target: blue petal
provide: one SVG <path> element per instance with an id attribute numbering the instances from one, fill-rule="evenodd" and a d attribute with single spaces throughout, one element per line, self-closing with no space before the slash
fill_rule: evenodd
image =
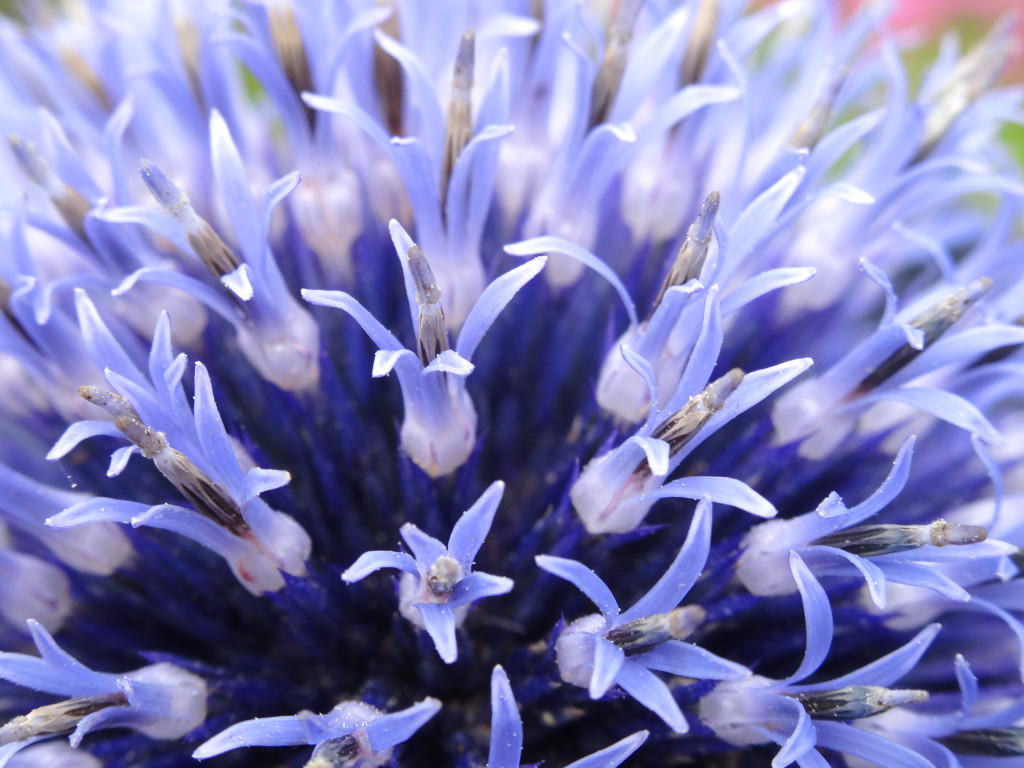
<path id="1" fill-rule="evenodd" d="M 504 493 L 505 485 L 502 481 L 495 481 L 484 492 L 468 511 L 463 513 L 453 528 L 448 544 L 448 551 L 466 570 L 470 570 L 478 552 L 491 527 L 497 509 Z"/>
<path id="2" fill-rule="evenodd" d="M 451 607 L 445 604 L 427 603 L 414 603 L 413 605 L 418 609 L 424 624 L 425 629 L 430 636 L 441 659 L 447 664 L 453 663 L 457 658 L 458 653 L 455 633 L 456 623 L 455 617 Z"/>
<path id="3" fill-rule="evenodd" d="M 235 724 L 200 745 L 192 754 L 193 759 L 204 760 L 235 749 L 255 746 L 278 747 L 308 744 L 309 728 L 299 716 L 280 716 L 254 719 Z"/>
<path id="4" fill-rule="evenodd" d="M 448 551 L 441 542 L 425 533 L 412 523 L 405 523 L 400 529 L 400 534 L 410 548 L 417 562 L 425 568 L 429 568 L 438 558 L 449 555 Z"/>
<path id="5" fill-rule="evenodd" d="M 0 653 L 0 678 L 23 687 L 63 696 L 94 696 L 117 691 L 116 676 L 92 671 L 58 646 L 50 634 L 37 621 L 29 620 L 28 627 L 41 658 L 15 653 Z"/>
<path id="6" fill-rule="evenodd" d="M 124 437 L 111 421 L 103 421 L 86 420 L 76 422 L 69 426 L 46 455 L 46 459 L 50 461 L 61 459 L 73 450 L 84 440 L 97 436 Z"/>
<path id="7" fill-rule="evenodd" d="M 687 538 L 676 557 L 665 573 L 650 590 L 631 607 L 622 613 L 617 623 L 621 625 L 650 615 L 669 612 L 677 606 L 689 591 L 705 566 L 710 546 L 712 510 L 710 501 L 702 499 L 697 504 Z"/>
<path id="8" fill-rule="evenodd" d="M 810 546 L 799 549 L 804 557 L 812 560 L 817 560 L 819 556 L 837 558 L 844 561 L 859 571 L 864 578 L 873 604 L 880 609 L 885 607 L 886 599 L 886 579 L 882 570 L 868 559 L 864 558 L 837 548 L 824 546 Z M 827 565 L 825 571 L 831 573 Z"/>
<path id="9" fill-rule="evenodd" d="M 371 551 L 364 553 L 347 569 L 342 573 L 341 578 L 348 583 L 354 583 L 383 568 L 394 568 L 413 575 L 418 576 L 419 572 L 416 562 L 410 555 L 401 552 L 383 551 Z"/>
<path id="10" fill-rule="evenodd" d="M 932 763 L 920 755 L 875 733 L 841 723 L 817 721 L 815 726 L 818 733 L 818 744 L 823 747 L 856 757 L 886 768 L 933 768 Z"/>
<path id="11" fill-rule="evenodd" d="M 140 371 L 100 317 L 95 306 L 82 289 L 75 289 L 75 304 L 83 338 L 93 360 L 100 369 L 110 368 L 125 376 L 137 384 L 144 384 L 144 379 Z"/>
<path id="12" fill-rule="evenodd" d="M 102 497 L 91 497 L 76 503 L 59 513 L 47 519 L 46 524 L 51 527 L 59 529 L 96 521 L 107 521 L 128 524 L 134 518 L 144 513 L 151 507 L 147 504 L 125 500 Z"/>
<path id="13" fill-rule="evenodd" d="M 535 277 L 543 268 L 548 260 L 544 257 L 538 257 L 504 274 L 490 283 L 485 289 L 470 311 L 459 334 L 455 347 L 458 354 L 470 361 L 479 343 L 498 316 L 520 289 Z"/>
<path id="14" fill-rule="evenodd" d="M 806 630 L 806 645 L 803 660 L 796 672 L 783 682 L 789 683 L 798 681 L 808 676 L 818 669 L 828 654 L 833 635 L 833 622 L 831 610 L 827 595 L 796 552 L 790 552 L 790 570 L 795 580 L 803 602 Z"/>
<path id="15" fill-rule="evenodd" d="M 861 399 L 860 405 L 886 401 L 902 403 L 924 411 L 940 419 L 977 435 L 990 444 L 1002 444 L 1002 438 L 999 432 L 971 402 L 950 392 L 931 388 L 913 388 L 905 387 L 893 390 L 883 390 Z"/>
<path id="16" fill-rule="evenodd" d="M 814 748 L 816 743 L 816 733 L 814 724 L 802 706 L 798 704 L 795 708 L 797 715 L 797 723 L 792 733 L 787 739 L 771 763 L 772 768 L 784 768 Z"/>
<path id="17" fill-rule="evenodd" d="M 820 683 L 801 686 L 789 686 L 788 691 L 809 691 L 830 690 L 857 685 L 869 685 L 887 687 L 902 678 L 912 670 L 930 646 L 941 628 L 940 624 L 931 624 L 921 630 L 918 634 L 902 647 L 855 671 L 841 677 Z"/>
<path id="18" fill-rule="evenodd" d="M 691 678 L 707 680 L 743 680 L 751 677 L 751 671 L 742 665 L 722 658 L 696 645 L 679 641 L 669 640 L 648 652 L 635 657 L 635 661 L 650 669 Z"/>
<path id="19" fill-rule="evenodd" d="M 571 763 L 565 768 L 616 768 L 639 748 L 646 741 L 649 731 L 639 731 L 607 747 Z"/>
<path id="20" fill-rule="evenodd" d="M 643 451 L 652 474 L 656 477 L 663 477 L 669 473 L 670 447 L 665 441 L 657 438 L 634 435 L 626 440 L 623 445 L 631 444 L 637 446 Z M 652 401 L 652 411 L 654 404 Z"/>
<path id="21" fill-rule="evenodd" d="M 440 701 L 431 696 L 405 709 L 397 712 L 386 714 L 369 722 L 364 728 L 372 750 L 377 753 L 393 747 L 406 741 L 438 712 L 442 706 Z"/>
<path id="22" fill-rule="evenodd" d="M 487 768 L 519 768 L 523 737 L 522 723 L 508 678 L 501 665 L 494 667 L 491 678 L 491 731 L 489 753 Z"/>
<path id="23" fill-rule="evenodd" d="M 784 287 L 800 284 L 809 280 L 816 274 L 816 270 L 810 266 L 801 268 L 780 268 L 764 271 L 746 281 L 723 298 L 721 302 L 721 316 L 727 316 L 743 307 L 752 301 L 766 294 Z"/>
<path id="24" fill-rule="evenodd" d="M 404 349 L 403 345 L 368 311 L 356 300 L 345 292 L 335 291 L 303 289 L 301 293 L 304 299 L 310 303 L 339 309 L 343 310 L 354 319 L 377 346 L 380 350 L 400 350 Z"/>
<path id="25" fill-rule="evenodd" d="M 515 585 L 512 579 L 483 573 L 472 573 L 459 581 L 452 592 L 448 602 L 451 607 L 456 607 L 474 602 L 485 597 L 501 595 L 509 593 Z"/>
<path id="26" fill-rule="evenodd" d="M 617 276 L 602 260 L 582 247 L 561 238 L 550 236 L 541 236 L 505 246 L 505 252 L 514 256 L 531 256 L 552 253 L 563 254 L 583 264 L 596 272 L 612 285 L 622 301 L 632 327 L 638 327 L 639 323 L 634 303 L 627 290 Z"/>
<path id="27" fill-rule="evenodd" d="M 619 607 L 610 590 L 594 571 L 579 562 L 567 559 L 545 555 L 538 555 L 535 559 L 539 567 L 552 574 L 568 581 L 577 587 L 597 606 L 608 625 L 612 626 L 619 614 Z"/>
<path id="28" fill-rule="evenodd" d="M 845 528 L 856 525 L 869 518 L 888 505 L 902 490 L 909 476 L 915 439 L 912 435 L 903 442 L 893 462 L 893 467 L 884 481 L 866 500 L 848 510 L 841 525 Z"/>
<path id="29" fill-rule="evenodd" d="M 626 659 L 616 676 L 616 683 L 638 702 L 656 714 L 676 733 L 686 733 L 689 729 L 688 724 L 667 686 L 654 674 L 639 664 L 630 659 Z"/>
<path id="30" fill-rule="evenodd" d="M 593 671 L 588 688 L 590 698 L 595 700 L 601 698 L 608 690 L 614 682 L 616 675 L 625 661 L 625 652 L 605 637 L 596 637 L 595 642 Z"/>
<path id="31" fill-rule="evenodd" d="M 243 162 L 233 141 L 228 126 L 218 111 L 213 109 L 210 116 L 210 140 L 212 164 L 218 190 L 245 261 L 253 267 L 259 275 L 265 272 L 266 243 L 262 240 L 260 222 Z"/>
<path id="32" fill-rule="evenodd" d="M 762 518 L 770 518 L 776 515 L 777 511 L 769 501 L 741 481 L 730 477 L 697 476 L 683 478 L 671 482 L 638 498 L 636 503 L 652 503 L 657 500 L 667 498 L 708 499 L 713 502 L 733 506 Z"/>

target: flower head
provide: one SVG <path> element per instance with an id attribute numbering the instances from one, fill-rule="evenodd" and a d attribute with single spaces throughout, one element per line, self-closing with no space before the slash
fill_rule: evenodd
<path id="1" fill-rule="evenodd" d="M 1024 326 L 1024 182 L 1001 137 L 1004 124 L 1021 121 L 1022 90 L 997 83 L 1014 41 L 1007 21 L 964 50 L 949 36 L 919 79 L 906 74 L 907 38 L 892 34 L 881 2 L 841 19 L 836 2 L 716 0 L 63 0 L 59 4 L 22 1 L 0 25 L 0 451 L 0 766 L 176 768 L 199 760 L 246 766 L 469 768 L 664 766 L 1012 766 L 1024 756 Z"/>

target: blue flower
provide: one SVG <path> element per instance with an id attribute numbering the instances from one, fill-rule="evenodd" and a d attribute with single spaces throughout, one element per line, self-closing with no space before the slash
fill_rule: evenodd
<path id="1" fill-rule="evenodd" d="M 1006 21 L 964 51 L 950 35 L 914 85 L 878 2 L 845 19 L 827 0 L 543 0 L 82 0 L 60 6 L 22 1 L 0 26 L 0 460 L 0 768 L 176 768 L 204 760 L 227 766 L 518 768 L 534 764 L 586 768 L 696 764 L 972 768 L 1024 759 L 1024 240 L 1024 182 L 1002 139 L 1003 125 L 1021 121 L 1022 89 L 998 81 L 1014 38 Z"/>
<path id="2" fill-rule="evenodd" d="M 473 571 L 474 560 L 490 529 L 504 490 L 504 484 L 499 481 L 491 485 L 470 509 L 461 516 L 454 526 L 447 546 L 408 522 L 399 530 L 414 556 L 401 552 L 375 551 L 363 553 L 341 576 L 348 583 L 355 582 L 382 568 L 394 568 L 404 572 L 399 584 L 399 610 L 403 617 L 429 634 L 441 658 L 447 663 L 454 663 L 458 654 L 455 631 L 464 621 L 470 605 L 481 598 L 505 594 L 511 591 L 514 585 L 511 579 Z"/>

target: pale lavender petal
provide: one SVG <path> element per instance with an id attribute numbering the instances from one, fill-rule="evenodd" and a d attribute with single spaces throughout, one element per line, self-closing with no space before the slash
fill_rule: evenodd
<path id="1" fill-rule="evenodd" d="M 593 270 L 611 284 L 622 301 L 632 326 L 636 328 L 639 324 L 634 303 L 627 290 L 618 277 L 602 260 L 582 247 L 561 238 L 552 236 L 541 236 L 508 245 L 503 249 L 509 254 L 515 256 L 532 256 L 550 253 L 558 253 L 570 257 Z"/>
<path id="2" fill-rule="evenodd" d="M 570 763 L 566 768 L 616 768 L 639 748 L 646 741 L 649 731 L 639 731 L 611 745 L 579 760 Z"/>
<path id="3" fill-rule="evenodd" d="M 943 390 L 919 387 L 913 388 L 906 387 L 893 390 L 884 390 L 861 399 L 857 405 L 861 406 L 881 402 L 897 402 L 914 407 L 978 436 L 990 444 L 999 444 L 1003 441 L 1000 434 L 975 405 L 958 395 Z"/>
<path id="4" fill-rule="evenodd" d="M 428 568 L 439 558 L 449 554 L 442 542 L 428 535 L 412 523 L 406 523 L 400 529 L 400 534 L 411 550 L 417 562 Z"/>
<path id="5" fill-rule="evenodd" d="M 614 681 L 634 699 L 657 715 L 676 733 L 686 733 L 689 729 L 688 724 L 667 686 L 653 673 L 634 661 L 626 658 Z"/>
<path id="6" fill-rule="evenodd" d="M 514 582 L 510 578 L 483 573 L 472 573 L 459 581 L 451 593 L 448 603 L 451 607 L 456 607 L 474 602 L 485 597 L 501 595 L 509 593 L 514 586 Z"/>
<path id="7" fill-rule="evenodd" d="M 941 628 L 940 624 L 931 624 L 923 629 L 907 643 L 898 649 L 851 673 L 825 682 L 798 686 L 788 686 L 788 691 L 808 691 L 829 690 L 858 685 L 870 685 L 886 687 L 899 680 L 911 671 L 931 645 Z"/>
<path id="8" fill-rule="evenodd" d="M 491 678 L 491 735 L 487 768 L 519 768 L 523 737 L 522 723 L 508 678 L 501 665 L 494 667 Z"/>
<path id="9" fill-rule="evenodd" d="M 414 603 L 420 614 L 427 632 L 430 636 L 441 659 L 447 664 L 455 663 L 458 653 L 455 633 L 456 623 L 453 611 L 448 605 L 432 603 Z"/>
<path id="10" fill-rule="evenodd" d="M 625 661 L 625 654 L 623 650 L 604 637 L 596 637 L 594 651 L 594 665 L 588 690 L 591 699 L 600 699 L 614 683 L 615 677 Z"/>
<path id="11" fill-rule="evenodd" d="M 771 763 L 772 768 L 784 768 L 801 757 L 806 753 L 814 749 L 816 742 L 816 734 L 815 725 L 799 703 L 795 708 L 797 719 L 796 725 L 792 733 L 787 739 Z"/>
<path id="12" fill-rule="evenodd" d="M 440 701 L 431 696 L 405 709 L 384 715 L 369 722 L 364 728 L 373 752 L 381 752 L 406 741 L 438 712 L 442 706 Z"/>
<path id="13" fill-rule="evenodd" d="M 416 562 L 411 556 L 405 553 L 389 551 L 371 551 L 364 553 L 348 568 L 343 572 L 341 578 L 348 583 L 356 582 L 383 568 L 394 568 L 410 574 L 418 576 L 419 572 Z"/>
<path id="14" fill-rule="evenodd" d="M 697 504 L 687 538 L 675 559 L 655 585 L 631 607 L 622 613 L 617 623 L 621 625 L 653 614 L 669 612 L 677 606 L 689 591 L 705 566 L 710 546 L 712 514 L 712 506 L 710 501 L 702 499 Z"/>
<path id="15" fill-rule="evenodd" d="M 235 749 L 253 746 L 279 747 L 306 744 L 309 731 L 308 727 L 298 716 L 280 716 L 254 719 L 235 724 L 203 743 L 192 753 L 192 757 L 198 760 L 204 760 Z"/>
<path id="16" fill-rule="evenodd" d="M 456 523 L 449 538 L 448 551 L 467 571 L 471 568 L 476 555 L 491 527 L 495 514 L 503 496 L 505 485 L 502 481 L 495 481 L 484 492 L 468 511 L 464 512 Z"/>
<path id="17" fill-rule="evenodd" d="M 497 317 L 502 312 L 518 291 L 540 273 L 548 260 L 541 256 L 511 270 L 492 281 L 484 290 L 468 314 L 458 337 L 455 348 L 459 355 L 470 361 L 480 341 Z"/>
<path id="18" fill-rule="evenodd" d="M 877 734 L 842 723 L 817 721 L 815 725 L 820 746 L 847 754 L 887 768 L 933 768 L 932 763 L 917 753 Z"/>
<path id="19" fill-rule="evenodd" d="M 76 422 L 69 426 L 46 455 L 47 460 L 53 461 L 62 458 L 73 450 L 84 440 L 97 436 L 124 437 L 111 421 L 103 421 L 86 420 Z"/>
<path id="20" fill-rule="evenodd" d="M 673 481 L 641 497 L 637 502 L 647 503 L 666 498 L 708 499 L 713 502 L 736 507 L 762 518 L 772 518 L 778 513 L 775 507 L 766 499 L 744 483 L 734 478 L 702 476 L 704 477 L 688 477 Z"/>
<path id="21" fill-rule="evenodd" d="M 648 652 L 634 657 L 635 661 L 650 669 L 691 678 L 709 680 L 743 680 L 751 677 L 751 671 L 742 665 L 722 658 L 696 645 L 679 641 L 669 640 Z"/>
<path id="22" fill-rule="evenodd" d="M 568 581 L 574 585 L 590 599 L 598 608 L 610 627 L 619 615 L 619 607 L 610 590 L 594 571 L 579 562 L 567 559 L 545 555 L 539 555 L 535 558 L 539 567 L 552 574 Z"/>
<path id="23" fill-rule="evenodd" d="M 796 552 L 791 552 L 789 557 L 791 571 L 795 580 L 803 602 L 806 631 L 806 644 L 804 656 L 800 665 L 795 673 L 781 682 L 788 683 L 796 682 L 808 676 L 818 669 L 828 654 L 833 635 L 833 620 L 828 596 Z"/>

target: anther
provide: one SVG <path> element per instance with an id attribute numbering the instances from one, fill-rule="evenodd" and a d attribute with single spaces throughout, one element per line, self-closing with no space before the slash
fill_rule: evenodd
<path id="1" fill-rule="evenodd" d="M 290 1 L 269 3 L 267 7 L 270 32 L 274 49 L 285 75 L 297 93 L 313 91 L 312 77 L 306 50 L 298 23 Z M 312 123 L 314 111 L 307 107 L 307 116 Z"/>
<path id="2" fill-rule="evenodd" d="M 219 279 L 235 271 L 242 263 L 236 254 L 224 242 L 208 223 L 195 212 L 187 196 L 151 161 L 144 159 L 140 162 L 139 170 L 143 180 L 153 197 L 167 213 L 181 223 L 185 228 L 188 242 L 206 268 Z"/>
<path id="3" fill-rule="evenodd" d="M 55 735 L 65 735 L 73 732 L 83 718 L 98 711 L 112 707 L 120 707 L 129 705 L 126 696 L 120 692 L 103 695 L 75 698 L 37 708 L 26 714 L 14 718 L 0 728 L 0 746 Z"/>
<path id="4" fill-rule="evenodd" d="M 605 634 L 606 638 L 623 650 L 627 657 L 647 652 L 669 640 L 681 640 L 687 637 L 704 621 L 706 613 L 702 607 L 694 605 L 677 608 L 668 613 L 657 614 L 632 621 L 624 625 L 614 628 Z"/>
<path id="5" fill-rule="evenodd" d="M 828 535 L 814 541 L 814 545 L 834 547 L 861 557 L 870 557 L 907 551 L 928 545 L 940 547 L 966 545 L 986 541 L 988 531 L 982 526 L 956 524 L 940 519 L 929 525 L 870 525 L 860 526 Z"/>
<path id="6" fill-rule="evenodd" d="M 115 417 L 114 423 L 118 430 L 132 443 L 139 448 L 144 457 L 152 460 L 159 471 L 193 506 L 197 511 L 236 535 L 245 536 L 251 531 L 237 503 L 185 456 L 170 446 L 164 433 L 154 429 L 140 420 L 135 410 L 127 400 L 120 395 L 91 386 L 81 386 L 78 391 L 83 398 L 102 408 Z"/>
<path id="7" fill-rule="evenodd" d="M 695 16 L 680 69 L 680 86 L 684 87 L 698 82 L 702 76 L 715 41 L 720 9 L 720 0 L 703 0 L 700 5 Z"/>
<path id="8" fill-rule="evenodd" d="M 720 193 L 715 191 L 706 196 L 696 219 L 687 231 L 687 235 L 653 303 L 648 318 L 657 309 L 669 288 L 683 285 L 690 280 L 698 278 L 704 265 L 712 236 L 713 227 L 720 203 Z"/>
<path id="9" fill-rule="evenodd" d="M 938 339 L 990 290 L 992 282 L 988 277 L 982 277 L 947 297 L 934 306 L 915 317 L 909 326 L 922 332 L 923 339 L 920 348 L 916 348 L 907 343 L 902 346 L 881 364 L 860 383 L 851 397 L 859 395 L 871 390 L 883 383 L 907 365 Z"/>
<path id="10" fill-rule="evenodd" d="M 73 230 L 82 240 L 88 241 L 84 225 L 85 217 L 91 209 L 90 203 L 79 193 L 66 184 L 54 173 L 49 164 L 38 152 L 34 145 L 13 134 L 9 134 L 7 139 L 20 170 L 25 176 L 44 190 L 69 228 Z"/>
<path id="11" fill-rule="evenodd" d="M 927 111 L 920 146 L 911 162 L 916 164 L 928 156 L 962 113 L 993 84 L 1007 61 L 1013 45 L 1008 25 L 1002 24 L 996 28 L 959 61 L 946 80 L 924 104 Z"/>
<path id="12" fill-rule="evenodd" d="M 423 365 L 427 365 L 442 352 L 450 348 L 445 320 L 440 302 L 441 291 L 420 246 L 413 245 L 407 253 L 407 262 L 416 290 L 416 300 L 419 310 L 417 337 L 417 344 L 419 356 Z"/>
<path id="13" fill-rule="evenodd" d="M 352 734 L 343 737 L 329 740 L 324 742 L 317 748 L 309 761 L 305 764 L 304 768 L 347 768 L 354 765 L 356 760 L 361 756 L 363 751 L 357 739 Z"/>
<path id="14" fill-rule="evenodd" d="M 403 115 L 402 111 L 403 93 L 403 75 L 401 67 L 397 60 L 391 56 L 375 40 L 373 48 L 373 70 L 374 80 L 385 123 L 391 136 L 403 136 Z M 378 6 L 390 6 L 392 11 L 390 16 L 377 26 L 380 31 L 391 38 L 399 39 L 400 33 L 397 8 L 392 0 L 375 0 Z"/>
<path id="15" fill-rule="evenodd" d="M 793 698 L 797 699 L 810 717 L 844 720 L 860 719 L 874 716 L 895 707 L 923 703 L 929 699 L 928 691 L 911 689 L 894 690 L 876 686 L 867 686 L 859 685 L 833 690 L 792 694 Z"/>
<path id="16" fill-rule="evenodd" d="M 834 112 L 836 102 L 849 74 L 849 69 L 844 67 L 827 81 L 824 89 L 805 120 L 798 127 L 788 141 L 788 146 L 797 149 L 813 150 L 824 135 Z"/>
<path id="17" fill-rule="evenodd" d="M 473 85 L 475 53 L 475 34 L 473 29 L 469 29 L 462 36 L 456 57 L 453 76 L 451 98 L 448 106 L 445 137 L 440 180 L 440 199 L 443 210 L 445 203 L 450 177 L 459 156 L 472 136 L 472 104 L 471 93 Z"/>
<path id="18" fill-rule="evenodd" d="M 606 121 L 616 97 L 628 59 L 628 49 L 632 36 L 634 23 L 643 0 L 623 0 L 619 7 L 615 18 L 608 33 L 608 38 L 602 62 L 594 82 L 593 87 L 589 129 Z"/>
<path id="19" fill-rule="evenodd" d="M 61 45 L 58 54 L 61 62 L 65 69 L 87 90 L 92 93 L 104 108 L 109 111 L 113 108 L 109 95 L 100 78 L 94 69 L 78 51 L 69 45 Z"/>
<path id="20" fill-rule="evenodd" d="M 951 736 L 938 739 L 939 742 L 956 754 L 993 757 L 1024 756 L 1024 727 L 1013 727 L 965 730 Z"/>
<path id="21" fill-rule="evenodd" d="M 79 386 L 78 394 L 87 401 L 102 408 L 115 417 L 128 416 L 138 420 L 138 414 L 129 401 L 119 394 L 108 391 L 95 386 Z"/>
<path id="22" fill-rule="evenodd" d="M 431 592 L 436 595 L 445 595 L 450 594 L 463 575 L 462 569 L 457 560 L 447 554 L 437 558 L 430 568 L 426 576 L 426 581 Z"/>
<path id="23" fill-rule="evenodd" d="M 739 386 L 745 376 L 740 368 L 734 368 L 718 379 L 710 383 L 703 392 L 690 398 L 686 405 L 655 428 L 652 437 L 668 442 L 670 455 L 675 455 L 692 439 L 712 416 L 723 407 L 726 401 Z M 650 471 L 646 458 L 637 471 L 642 473 Z"/>

